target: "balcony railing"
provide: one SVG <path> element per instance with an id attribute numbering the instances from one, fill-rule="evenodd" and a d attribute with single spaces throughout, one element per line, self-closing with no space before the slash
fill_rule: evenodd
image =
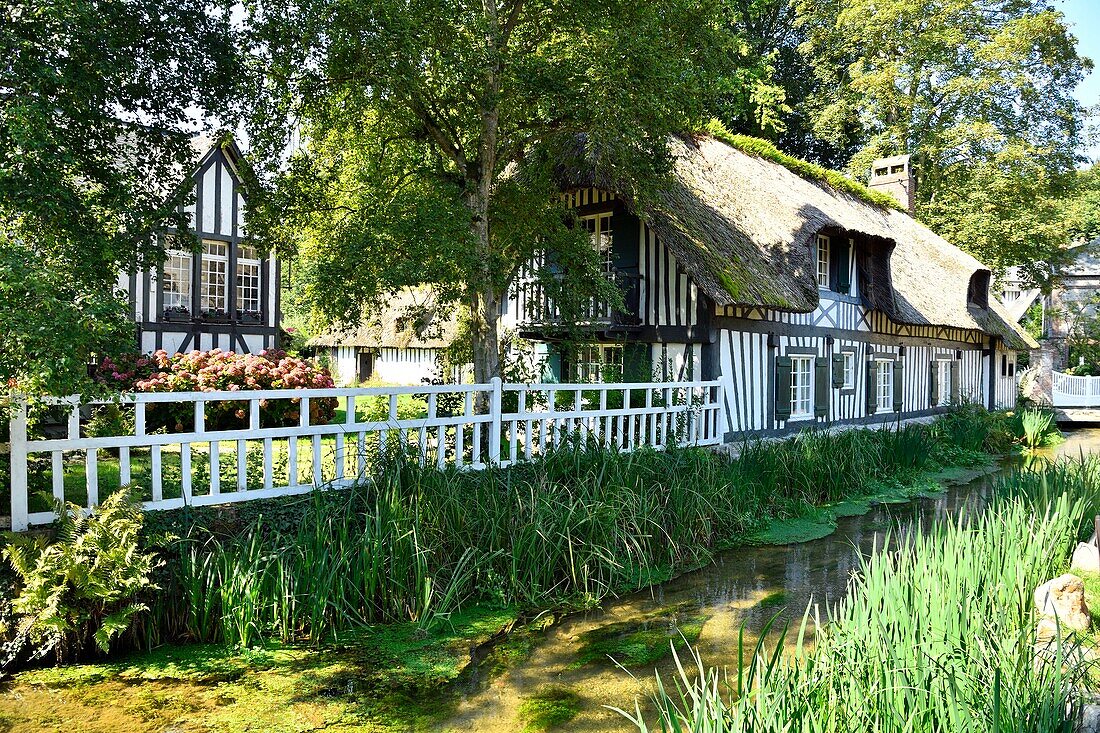
<path id="1" fill-rule="evenodd" d="M 610 275 L 623 293 L 623 309 L 616 309 L 607 300 L 593 297 L 582 303 L 575 314 L 564 313 L 561 305 L 538 279 L 532 278 L 521 281 L 517 287 L 521 323 L 530 326 L 591 325 L 627 328 L 642 325 L 639 311 L 642 280 L 640 274 L 618 271 L 613 271 Z"/>

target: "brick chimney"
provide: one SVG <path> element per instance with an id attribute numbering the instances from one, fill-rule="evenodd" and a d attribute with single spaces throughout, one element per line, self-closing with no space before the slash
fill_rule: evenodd
<path id="1" fill-rule="evenodd" d="M 873 190 L 884 192 L 894 197 L 910 214 L 914 214 L 916 201 L 915 196 L 916 180 L 910 165 L 910 155 L 899 155 L 893 157 L 878 159 L 873 162 L 868 186 Z"/>

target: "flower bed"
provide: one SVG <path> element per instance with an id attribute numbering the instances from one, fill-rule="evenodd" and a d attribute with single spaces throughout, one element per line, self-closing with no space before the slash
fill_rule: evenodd
<path id="1" fill-rule="evenodd" d="M 329 371 L 303 359 L 287 356 L 284 351 L 269 350 L 256 354 L 241 354 L 216 348 L 209 351 L 194 351 L 170 356 L 162 349 L 149 356 L 135 355 L 115 360 L 105 357 L 96 372 L 96 380 L 121 392 L 201 392 L 282 389 L 323 389 L 335 387 Z M 243 401 L 208 402 L 205 408 L 205 425 L 210 431 L 246 427 L 248 423 L 248 403 Z M 163 429 L 180 432 L 194 420 L 191 405 L 149 405 L 146 418 L 148 430 Z M 260 427 L 294 426 L 300 420 L 300 399 L 260 401 Z M 334 398 L 309 400 L 310 424 L 325 424 L 333 418 L 339 402 Z"/>

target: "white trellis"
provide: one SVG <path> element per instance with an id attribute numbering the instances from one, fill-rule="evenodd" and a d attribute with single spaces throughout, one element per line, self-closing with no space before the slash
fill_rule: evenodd
<path id="1" fill-rule="evenodd" d="M 295 495 L 323 486 L 346 487 L 365 479 L 395 450 L 424 465 L 475 469 L 533 459 L 573 435 L 624 451 L 646 446 L 661 449 L 671 444 L 714 445 L 723 442 L 720 421 L 722 398 L 720 382 L 589 384 L 504 384 L 495 379 L 489 384 L 398 387 L 124 394 L 114 401 L 132 420 L 133 429 L 123 435 L 88 437 L 81 423 L 92 408 L 110 403 L 73 397 L 42 400 L 67 414 L 64 436 L 28 439 L 26 400 L 17 399 L 10 423 L 11 525 L 16 532 L 54 520 L 52 510 L 32 510 L 32 473 L 46 483 L 55 499 L 66 498 L 66 471 L 83 474 L 84 505 L 96 507 L 102 491 L 133 483 L 145 490 L 147 509 L 165 509 Z M 248 427 L 208 430 L 206 422 L 212 404 L 239 404 Z M 189 414 L 187 429 L 173 432 L 146 430 L 149 413 L 167 407 Z M 270 403 L 297 403 L 299 415 L 297 425 L 262 427 L 262 415 Z M 341 422 L 310 423 L 310 402 L 334 398 L 346 412 Z M 357 398 L 379 400 L 386 409 L 380 420 L 357 415 Z M 416 395 L 427 405 L 425 416 L 402 416 L 400 398 Z M 103 455 L 111 455 L 111 477 L 101 470 Z M 480 401 L 488 406 L 483 412 L 475 408 Z"/>

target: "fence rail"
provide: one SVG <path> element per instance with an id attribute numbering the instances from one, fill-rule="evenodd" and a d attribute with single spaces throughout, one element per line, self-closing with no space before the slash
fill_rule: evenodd
<path id="1" fill-rule="evenodd" d="M 55 519 L 50 502 L 35 495 L 40 491 L 90 507 L 98 505 L 101 495 L 125 485 L 141 486 L 147 509 L 165 509 L 295 495 L 323 486 L 346 487 L 370 477 L 398 452 L 422 465 L 475 469 L 529 460 L 575 436 L 626 452 L 645 446 L 662 449 L 671 444 L 712 445 L 722 442 L 720 382 L 589 384 L 504 384 L 495 379 L 489 384 L 327 389 L 124 394 L 112 401 L 82 401 L 79 396 L 42 399 L 46 409 L 61 413 L 62 437 L 29 438 L 26 400 L 17 400 L 10 424 L 11 522 L 15 532 Z M 100 410 L 112 410 L 117 428 L 107 434 L 89 435 L 88 418 Z M 343 417 L 325 417 L 342 408 Z"/>
<path id="2" fill-rule="evenodd" d="M 1100 377 L 1068 375 L 1054 370 L 1052 374 L 1052 402 L 1055 407 L 1095 407 L 1100 406 Z"/>

